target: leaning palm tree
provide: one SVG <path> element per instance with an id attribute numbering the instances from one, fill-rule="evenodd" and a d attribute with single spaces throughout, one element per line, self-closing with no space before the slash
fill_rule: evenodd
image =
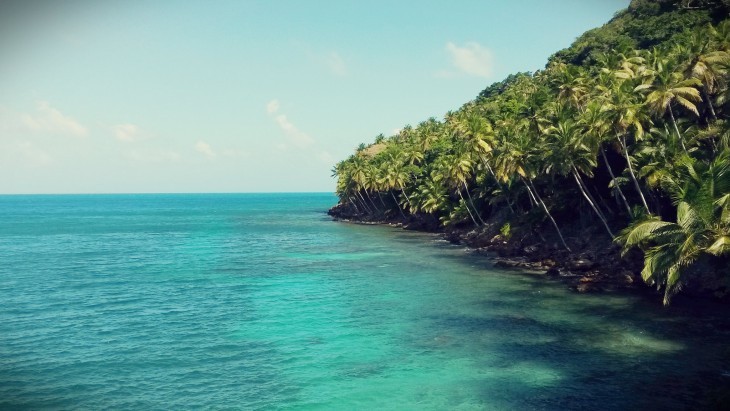
<path id="1" fill-rule="evenodd" d="M 420 206 L 420 210 L 424 212 L 433 214 L 446 209 L 448 202 L 448 196 L 446 187 L 442 184 L 440 175 L 436 172 L 432 172 L 431 174 L 419 188 Z"/>
<path id="2" fill-rule="evenodd" d="M 668 113 L 672 124 L 682 146 L 686 153 L 687 150 L 685 143 L 679 130 L 672 106 L 674 104 L 678 104 L 696 115 L 700 115 L 695 104 L 702 100 L 699 90 L 696 88 L 702 86 L 701 81 L 693 77 L 689 78 L 685 78 L 682 73 L 673 70 L 669 64 L 662 64 L 659 69 L 654 71 L 654 75 L 651 82 L 644 83 L 636 87 L 634 91 L 648 91 L 645 102 L 651 113 L 658 118 L 662 118 Z"/>
<path id="3" fill-rule="evenodd" d="M 627 136 L 632 135 L 637 142 L 644 137 L 645 125 L 651 123 L 642 103 L 638 101 L 629 81 L 625 80 L 609 84 L 607 90 L 599 97 L 602 105 L 602 109 L 612 129 L 627 163 L 627 170 L 646 212 L 651 213 L 647 202 L 637 178 L 633 166 L 627 143 Z"/>
<path id="4" fill-rule="evenodd" d="M 631 208 L 628 202 L 609 162 L 603 144 L 604 141 L 608 140 L 608 134 L 610 130 L 610 126 L 602 109 L 600 102 L 595 101 L 588 104 L 585 110 L 580 114 L 579 121 L 585 128 L 585 134 L 590 137 L 587 141 L 593 143 L 587 147 L 593 147 L 602 157 L 603 163 L 611 178 L 611 185 L 614 190 L 614 194 L 620 198 L 628 214 L 631 215 Z"/>
<path id="5" fill-rule="evenodd" d="M 458 195 L 466 205 L 466 209 L 476 227 L 480 225 L 477 219 L 484 225 L 484 222 L 479 214 L 479 212 L 475 205 L 471 196 L 469 186 L 467 181 L 471 178 L 474 164 L 469 153 L 462 151 L 453 156 L 447 157 L 445 162 L 446 166 L 444 170 L 451 186 L 456 189 Z M 463 192 L 466 193 L 467 198 L 464 197 Z M 465 190 L 462 192 L 462 186 Z M 468 204 L 466 204 L 468 198 Z M 471 210 L 469 207 L 471 204 Z"/>
<path id="6" fill-rule="evenodd" d="M 381 165 L 380 172 L 380 178 L 379 182 L 381 189 L 389 192 L 394 201 L 399 212 L 405 220 L 406 217 L 398 199 L 393 191 L 400 189 L 400 184 L 403 181 L 399 181 L 400 174 L 398 168 L 386 161 Z"/>
<path id="7" fill-rule="evenodd" d="M 357 202 L 360 200 L 354 194 L 356 188 L 356 184 L 352 176 L 351 163 L 350 161 L 340 161 L 332 170 L 332 177 L 337 177 L 336 193 L 340 199 L 340 203 L 344 203 L 349 202 L 359 214 L 361 212 L 362 203 L 358 208 Z"/>
<path id="8" fill-rule="evenodd" d="M 380 189 L 380 169 L 373 164 L 367 164 L 364 170 L 364 178 L 362 181 L 362 186 L 365 192 L 365 196 L 370 202 L 373 208 L 376 212 L 380 213 L 381 211 L 376 204 L 372 198 L 374 196 L 381 198 L 377 195 Z"/>
<path id="9" fill-rule="evenodd" d="M 598 206 L 581 176 L 581 173 L 591 176 L 596 164 L 595 154 L 589 143 L 583 128 L 569 118 L 562 118 L 553 126 L 547 128 L 545 134 L 549 139 L 548 143 L 550 148 L 548 151 L 550 159 L 546 171 L 556 171 L 561 175 L 571 174 L 583 196 L 597 215 L 611 237 L 616 238 L 609 226 L 607 219 Z"/>
<path id="10" fill-rule="evenodd" d="M 524 126 L 519 130 L 517 125 L 512 124 L 512 127 L 506 127 L 502 129 L 503 137 L 500 139 L 499 156 L 495 157 L 496 163 L 496 175 L 501 181 L 506 183 L 515 176 L 524 184 L 530 197 L 532 202 L 543 210 L 555 229 L 564 248 L 570 252 L 571 250 L 568 246 L 556 221 L 550 212 L 547 206 L 538 192 L 533 182 L 533 178 L 534 174 L 532 164 L 530 164 L 531 152 L 535 150 L 535 141 L 528 136 L 526 130 L 529 126 Z"/>
<path id="11" fill-rule="evenodd" d="M 481 162 L 486 162 L 486 157 L 492 152 L 494 141 L 494 133 L 491 125 L 487 119 L 474 112 L 466 112 L 462 116 L 454 117 L 452 126 L 457 134 L 458 138 L 462 141 L 465 150 L 475 154 Z"/>
<path id="12" fill-rule="evenodd" d="M 352 179 L 355 184 L 355 193 L 359 198 L 362 204 L 368 213 L 373 213 L 373 210 L 366 200 L 362 193 L 365 189 L 366 183 L 368 179 L 368 171 L 369 164 L 361 155 L 356 155 L 352 158 L 351 169 L 351 173 Z"/>
<path id="13" fill-rule="evenodd" d="M 432 117 L 427 120 L 419 123 L 415 129 L 415 135 L 416 145 L 421 152 L 424 153 L 438 140 L 442 133 L 442 123 L 437 120 L 433 117 Z"/>
<path id="14" fill-rule="evenodd" d="M 383 158 L 383 163 L 381 169 L 381 175 L 380 182 L 389 190 L 394 198 L 393 190 L 399 190 L 406 200 L 406 204 L 410 210 L 414 209 L 406 190 L 406 188 L 412 180 L 413 174 L 415 174 L 416 168 L 413 164 L 419 161 L 423 158 L 416 150 L 412 150 L 397 142 L 391 142 L 381 154 Z"/>
<path id="15" fill-rule="evenodd" d="M 698 79 L 701 84 L 701 93 L 713 120 L 717 120 L 717 117 L 712 100 L 712 96 L 716 94 L 723 88 L 727 86 L 726 82 L 727 75 L 730 68 L 730 53 L 725 50 L 714 49 L 714 45 L 712 39 L 707 36 L 712 30 L 705 30 L 695 33 L 692 37 L 693 46 L 692 53 L 687 58 L 690 62 L 685 71 L 686 78 L 692 77 Z"/>
<path id="16" fill-rule="evenodd" d="M 624 253 L 635 246 L 641 248 L 645 253 L 642 277 L 649 284 L 664 288 L 664 305 L 669 304 L 672 296 L 676 294 L 687 281 L 692 266 L 703 258 L 722 257 L 730 256 L 730 152 L 726 151 L 709 164 L 684 156 L 673 170 L 673 174 L 664 175 L 662 186 L 671 194 L 677 207 L 677 222 L 662 221 L 659 217 L 653 216 L 639 220 L 624 230 L 616 240 L 623 245 Z"/>
<path id="17" fill-rule="evenodd" d="M 566 105 L 580 111 L 585 107 L 587 97 L 589 93 L 586 79 L 580 67 L 561 63 L 553 63 L 547 69 L 548 81 L 557 92 L 557 101 L 564 105 Z"/>

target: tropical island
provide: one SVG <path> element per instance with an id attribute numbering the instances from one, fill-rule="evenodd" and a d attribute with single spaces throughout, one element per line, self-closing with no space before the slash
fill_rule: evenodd
<path id="1" fill-rule="evenodd" d="M 411 229 L 443 232 L 452 241 L 497 254 L 501 265 L 543 269 L 548 275 L 569 278 L 577 291 L 592 291 L 612 287 L 654 287 L 668 306 L 677 293 L 726 298 L 730 292 L 730 7 L 728 0 L 633 0 L 627 10 L 620 11 L 605 26 L 585 32 L 568 48 L 557 52 L 549 59 L 544 70 L 514 74 L 482 90 L 475 99 L 446 114 L 443 121 L 430 118 L 414 126 L 407 125 L 394 136 L 378 135 L 371 144 L 361 144 L 353 155 L 334 166 L 339 204 L 329 211 L 335 218 L 350 221 L 395 224 Z"/>

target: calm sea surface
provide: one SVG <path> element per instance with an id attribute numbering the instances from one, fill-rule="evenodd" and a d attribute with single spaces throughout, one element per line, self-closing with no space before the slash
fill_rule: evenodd
<path id="1" fill-rule="evenodd" d="M 430 236 L 389 228 L 332 222 L 324 213 L 337 200 L 331 194 L 0 196 L 0 409 L 378 409 L 447 410 L 688 409 L 699 407 L 730 379 L 727 311 L 662 309 L 657 302 L 628 295 L 582 295 L 569 292 L 564 285 L 531 275 L 496 270 L 486 261 Z"/>

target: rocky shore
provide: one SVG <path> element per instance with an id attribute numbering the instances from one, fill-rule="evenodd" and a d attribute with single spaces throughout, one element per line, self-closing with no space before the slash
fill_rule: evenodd
<path id="1" fill-rule="evenodd" d="M 501 215 L 492 216 L 483 226 L 464 225 L 443 228 L 434 217 L 427 215 L 409 215 L 405 218 L 400 215 L 365 216 L 347 204 L 339 204 L 329 210 L 328 214 L 338 221 L 362 224 L 380 224 L 401 227 L 405 229 L 439 234 L 451 243 L 465 245 L 475 253 L 493 261 L 495 267 L 532 271 L 562 282 L 575 291 L 582 293 L 613 291 L 618 289 L 653 292 L 642 280 L 639 274 L 642 267 L 641 256 L 636 252 L 622 257 L 620 247 L 612 242 L 610 238 L 595 226 L 582 226 L 577 222 L 564 228 L 571 252 L 562 248 L 548 226 L 532 228 L 525 224 L 512 227 L 508 236 L 501 231 L 507 216 Z"/>

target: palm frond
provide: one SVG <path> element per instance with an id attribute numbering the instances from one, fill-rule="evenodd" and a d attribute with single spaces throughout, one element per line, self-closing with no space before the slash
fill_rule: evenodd
<path id="1" fill-rule="evenodd" d="M 617 237 L 617 241 L 623 244 L 625 251 L 632 247 L 640 245 L 645 242 L 650 241 L 655 234 L 660 231 L 677 225 L 674 223 L 662 221 L 654 217 L 647 220 L 642 221 L 627 228 Z"/>
<path id="2" fill-rule="evenodd" d="M 694 207 L 685 201 L 681 201 L 677 207 L 677 222 L 684 230 L 689 231 L 693 231 L 700 228 L 704 225 L 702 219 L 700 215 Z"/>
<path id="3" fill-rule="evenodd" d="M 716 239 L 716 241 L 709 247 L 706 250 L 707 253 L 717 256 L 722 256 L 730 253 L 730 236 L 725 235 Z"/>
<path id="4" fill-rule="evenodd" d="M 667 276 L 667 280 L 665 288 L 665 293 L 663 303 L 666 306 L 670 304 L 671 299 L 676 293 L 680 291 L 682 284 L 680 280 L 681 274 L 681 268 L 677 265 L 673 265 L 668 269 Z"/>
<path id="5" fill-rule="evenodd" d="M 699 113 L 695 104 L 687 99 L 681 96 L 677 95 L 676 97 L 675 95 L 675 100 L 682 106 L 688 110 L 699 116 Z"/>

